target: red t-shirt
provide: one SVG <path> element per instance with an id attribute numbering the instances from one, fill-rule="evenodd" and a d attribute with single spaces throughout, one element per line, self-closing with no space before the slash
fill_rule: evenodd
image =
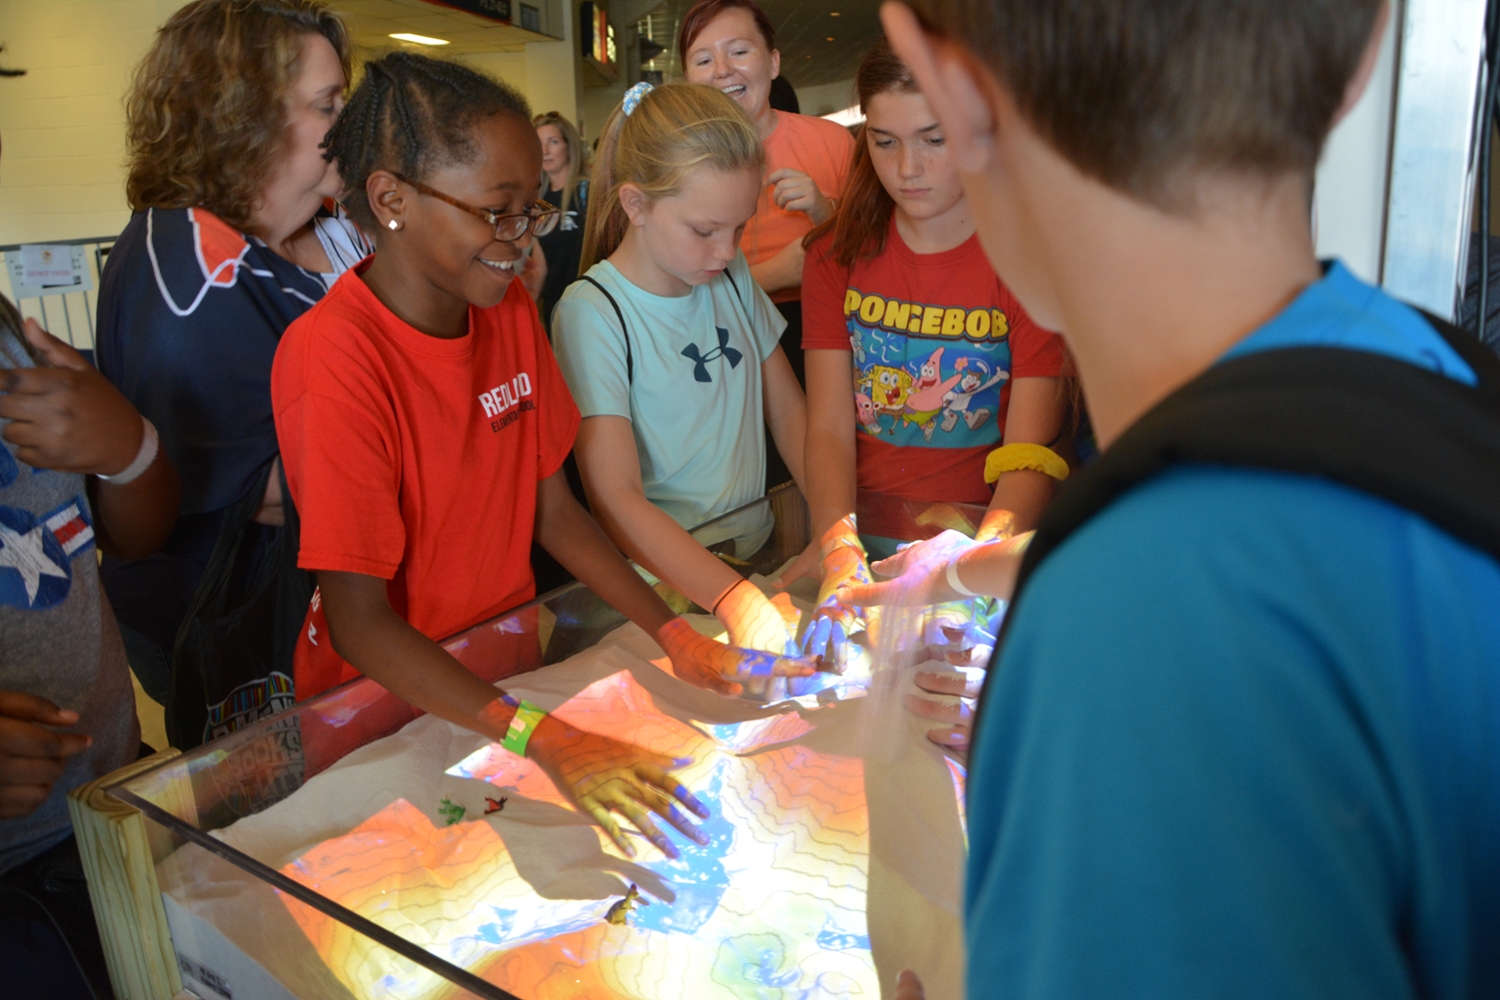
<path id="1" fill-rule="evenodd" d="M 1002 442 L 1012 379 L 1061 376 L 1067 360 L 1062 339 L 1034 324 L 995 273 L 975 236 L 950 251 L 917 255 L 902 241 L 893 219 L 883 253 L 846 271 L 825 254 L 832 239 L 822 239 L 808 251 L 802 292 L 805 349 L 852 350 L 857 420 L 857 479 L 859 487 L 912 500 L 988 504 L 994 491 L 983 480 L 985 456 Z"/>
<path id="2" fill-rule="evenodd" d="M 533 598 L 530 556 L 538 483 L 561 468 L 581 420 L 545 337 L 534 304 L 517 280 L 497 307 L 469 310 L 469 333 L 452 341 L 425 335 L 390 313 L 361 279 L 364 263 L 344 275 L 321 301 L 286 329 L 272 368 L 272 397 L 281 454 L 301 523 L 300 566 L 306 569 L 348 571 L 386 578 L 392 608 L 423 634 L 438 640 Z"/>
<path id="3" fill-rule="evenodd" d="M 778 112 L 778 125 L 765 142 L 768 177 L 781 168 L 795 169 L 811 177 L 825 197 L 832 199 L 840 196 L 849 168 L 855 143 L 848 129 L 828 120 L 786 112 Z M 806 213 L 780 209 L 772 196 L 773 186 L 768 183 L 762 190 L 757 212 L 748 225 L 741 241 L 741 248 L 752 267 L 774 256 L 794 240 L 800 240 L 814 227 Z M 773 302 L 798 300 L 801 291 L 794 286 L 772 294 Z"/>

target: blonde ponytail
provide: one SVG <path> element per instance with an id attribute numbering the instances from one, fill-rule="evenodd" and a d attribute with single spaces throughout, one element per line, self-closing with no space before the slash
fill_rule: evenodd
<path id="1" fill-rule="evenodd" d="M 617 106 L 605 124 L 594 159 L 580 269 L 580 274 L 613 253 L 623 240 L 630 222 L 618 198 L 621 185 L 632 183 L 653 199 L 672 195 L 680 190 L 692 168 L 706 165 L 723 171 L 752 170 L 759 174 L 765 170 L 765 153 L 755 126 L 734 101 L 713 87 L 674 82 L 647 92 L 629 114 Z"/>

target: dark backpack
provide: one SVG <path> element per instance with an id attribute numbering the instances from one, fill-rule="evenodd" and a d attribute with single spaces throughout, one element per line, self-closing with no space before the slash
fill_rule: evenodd
<path id="1" fill-rule="evenodd" d="M 1045 514 L 1020 568 L 1010 607 L 1017 608 L 1028 580 L 1047 556 L 1079 528 L 1131 490 L 1180 462 L 1254 468 L 1320 477 L 1378 497 L 1417 514 L 1454 537 L 1500 559 L 1500 361 L 1474 337 L 1437 318 L 1423 315 L 1475 374 L 1479 383 L 1472 387 L 1406 362 L 1361 350 L 1306 346 L 1264 351 L 1217 364 L 1155 406 L 1104 453 L 1065 485 Z M 983 704 L 982 690 L 970 744 L 976 743 Z M 996 664 L 1010 624 L 1007 619 L 991 662 Z"/>

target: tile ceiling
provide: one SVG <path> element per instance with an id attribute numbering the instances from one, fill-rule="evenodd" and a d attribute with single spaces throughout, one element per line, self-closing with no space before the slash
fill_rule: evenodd
<path id="1" fill-rule="evenodd" d="M 795 0 L 759 0 L 777 32 L 777 46 L 782 56 L 782 72 L 795 87 L 808 87 L 851 79 L 865 53 L 881 34 L 878 18 L 879 0 L 822 0 L 812 3 Z M 691 0 L 669 0 L 638 23 L 641 34 L 664 46 L 666 50 L 642 68 L 661 71 L 668 80 L 682 75 L 676 59 L 676 36 L 683 15 L 691 5 Z"/>
<path id="2" fill-rule="evenodd" d="M 421 0 L 331 0 L 329 5 L 344 16 L 353 33 L 357 47 L 365 54 L 399 47 L 449 55 L 471 54 L 520 49 L 528 42 L 552 40 L 545 36 Z M 446 46 L 432 48 L 397 41 L 388 35 L 398 32 L 412 33 L 443 38 L 451 43 Z"/>

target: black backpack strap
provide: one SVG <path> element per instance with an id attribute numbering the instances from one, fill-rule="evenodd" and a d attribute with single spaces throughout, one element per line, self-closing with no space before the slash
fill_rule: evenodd
<path id="1" fill-rule="evenodd" d="M 1159 404 L 1061 492 L 1045 517 L 1023 563 L 1017 590 L 1038 564 L 1071 533 L 1126 492 L 1177 463 L 1213 464 L 1277 470 L 1326 478 L 1385 499 L 1422 516 L 1466 543 L 1500 556 L 1500 360 L 1476 356 L 1479 386 L 1471 387 L 1397 359 L 1360 350 L 1308 347 L 1261 352 L 1218 364 Z"/>
<path id="2" fill-rule="evenodd" d="M 623 313 L 617 301 L 603 285 L 588 275 L 582 275 L 581 280 L 587 281 L 601 292 L 613 308 L 620 322 L 625 345 L 626 355 L 627 385 L 633 385 L 633 358 L 631 344 L 631 340 Z"/>
<path id="3" fill-rule="evenodd" d="M 737 283 L 733 277 L 730 267 L 726 267 L 723 272 L 724 275 L 731 285 L 734 290 L 735 297 L 748 312 L 748 307 L 745 303 L 743 297 L 739 291 Z"/>
<path id="4" fill-rule="evenodd" d="M 1020 567 L 1011 606 L 1014 611 L 1033 572 L 1076 530 L 1137 486 L 1180 463 L 1274 470 L 1323 478 L 1386 500 L 1420 516 L 1462 541 L 1500 559 L 1500 363 L 1469 335 L 1439 321 L 1432 324 L 1473 369 L 1479 384 L 1473 387 L 1394 358 L 1359 349 L 1302 347 L 1265 351 L 1217 364 L 1155 406 L 1092 464 L 1068 480 L 1046 512 Z M 996 644 L 996 659 L 1010 627 L 1009 614 Z M 971 740 L 977 740 L 982 693 Z"/>
<path id="5" fill-rule="evenodd" d="M 1417 309 L 1419 313 L 1472 370 L 1478 379 L 1478 388 L 1500 400 L 1500 359 L 1471 332 L 1465 331 L 1453 324 L 1423 310 Z"/>

